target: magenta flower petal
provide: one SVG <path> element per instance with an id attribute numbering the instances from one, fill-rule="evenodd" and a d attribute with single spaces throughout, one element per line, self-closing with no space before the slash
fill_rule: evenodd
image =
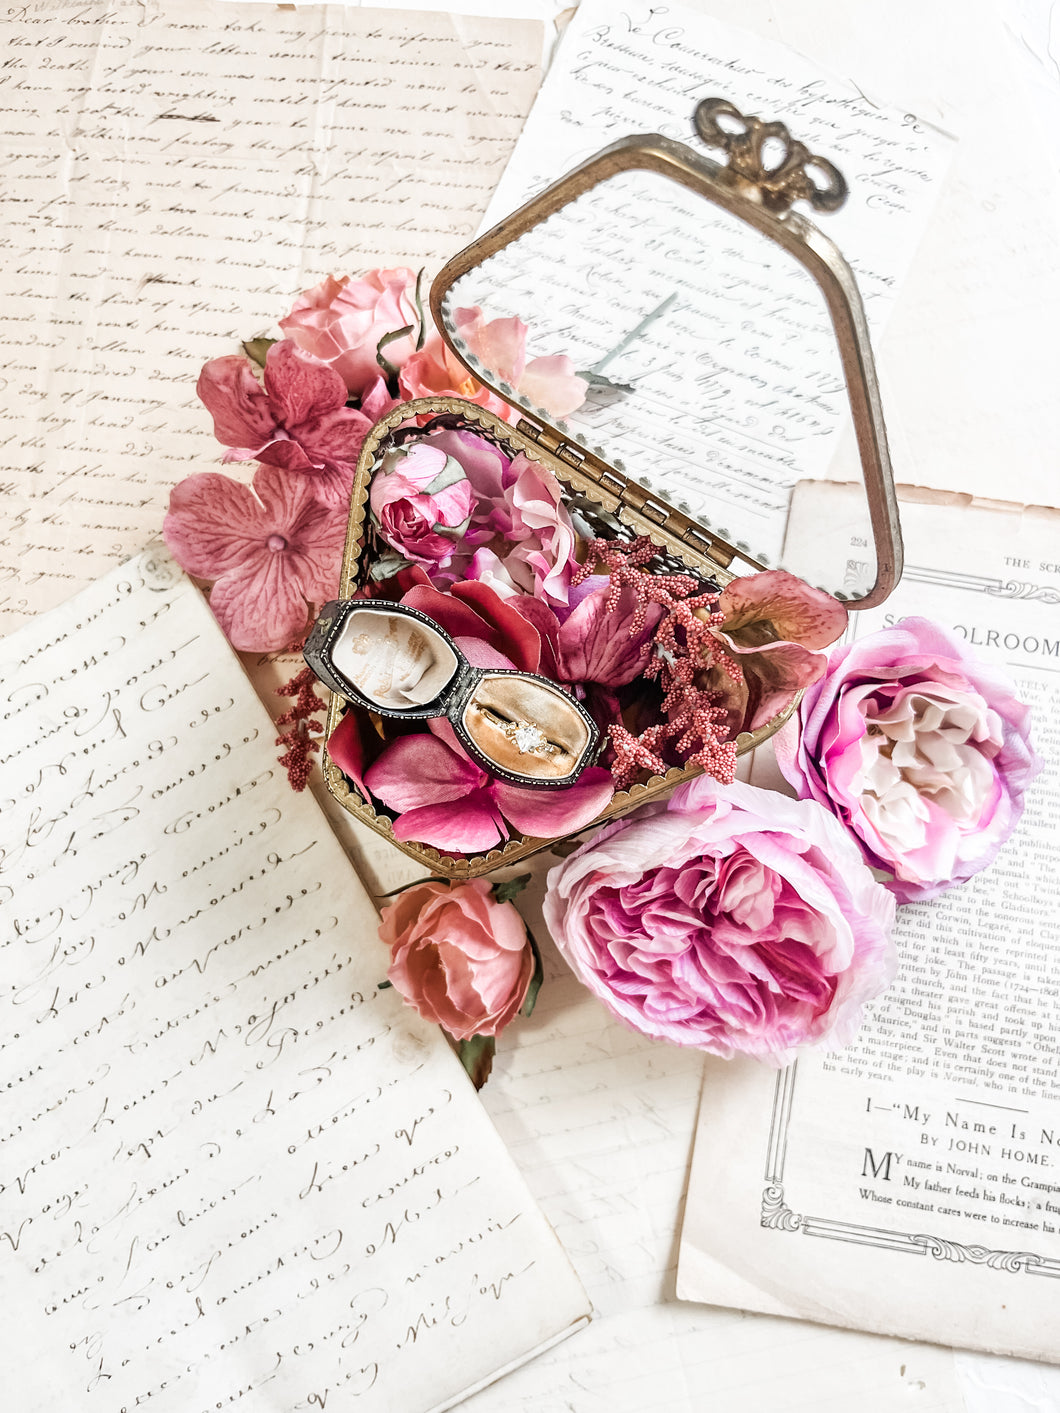
<path id="1" fill-rule="evenodd" d="M 391 744 L 366 772 L 364 779 L 372 794 L 390 808 L 403 813 L 424 806 L 460 800 L 486 783 L 487 775 L 465 756 L 458 755 L 433 734 L 424 732 L 399 738 Z"/>
<path id="2" fill-rule="evenodd" d="M 503 600 L 486 585 L 473 581 L 455 583 L 450 591 L 453 597 L 471 606 L 487 624 L 496 630 L 498 646 L 502 644 L 513 665 L 524 671 L 538 672 L 541 664 L 541 636 L 534 624 L 517 609 L 518 600 Z"/>
<path id="3" fill-rule="evenodd" d="M 289 429 L 303 424 L 345 405 L 347 396 L 346 386 L 341 376 L 332 368 L 299 348 L 293 340 L 285 339 L 272 345 L 267 354 L 264 372 L 264 388 L 281 424 Z"/>
<path id="4" fill-rule="evenodd" d="M 247 360 L 240 356 L 232 355 L 209 361 L 202 369 L 197 384 L 197 394 L 213 418 L 215 435 L 222 444 L 231 447 L 257 448 L 271 440 L 277 422 L 270 408 L 268 396 L 256 379 Z"/>
<path id="5" fill-rule="evenodd" d="M 230 642 L 240 651 L 269 651 L 278 645 L 290 643 L 300 636 L 307 623 L 308 605 L 297 584 L 285 571 L 283 562 L 278 555 L 262 547 L 239 568 L 221 577 L 210 590 L 210 606 Z"/>
<path id="6" fill-rule="evenodd" d="M 480 789 L 471 791 L 459 799 L 409 809 L 400 814 L 393 824 L 395 838 L 404 841 L 414 840 L 452 853 L 482 853 L 498 846 L 507 838 L 507 832 L 489 791 Z"/>
<path id="7" fill-rule="evenodd" d="M 347 710 L 327 741 L 327 749 L 331 759 L 353 783 L 366 801 L 370 801 L 370 793 L 363 777 L 364 765 L 364 755 L 359 727 L 358 715 L 355 711 Z"/>
<path id="8" fill-rule="evenodd" d="M 846 628 L 848 614 L 844 606 L 832 596 L 784 570 L 762 572 L 734 579 L 723 589 L 718 606 L 725 616 L 723 631 L 742 647 L 757 646 L 772 639 L 791 640 L 811 649 L 823 649 L 837 640 Z"/>
<path id="9" fill-rule="evenodd" d="M 623 586 L 613 609 L 607 606 L 612 587 L 606 582 L 579 602 L 559 630 L 557 642 L 558 669 L 563 680 L 582 683 L 594 682 L 611 688 L 626 685 L 643 672 L 652 649 L 653 634 L 665 611 L 657 604 L 646 605 L 642 627 L 631 635 L 638 600 L 630 586 Z"/>
<path id="10" fill-rule="evenodd" d="M 184 571 L 201 578 L 214 580 L 239 565 L 260 541 L 265 512 L 248 487 L 219 473 L 207 472 L 185 478 L 171 489 L 169 510 L 163 523 L 163 536 Z"/>
<path id="11" fill-rule="evenodd" d="M 611 801 L 614 793 L 614 785 L 610 772 L 600 767 L 592 766 L 585 769 L 575 784 L 564 789 L 547 791 L 517 787 L 497 780 L 493 787 L 494 796 L 503 816 L 520 832 L 535 837 L 555 837 L 580 830 L 593 821 Z"/>

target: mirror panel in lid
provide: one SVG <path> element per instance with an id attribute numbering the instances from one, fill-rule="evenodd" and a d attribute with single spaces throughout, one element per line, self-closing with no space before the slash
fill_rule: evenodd
<path id="1" fill-rule="evenodd" d="M 494 230 L 438 277 L 448 285 L 437 304 L 446 338 L 472 371 L 510 401 L 685 515 L 739 552 L 728 567 L 737 574 L 781 566 L 840 597 L 879 603 L 897 578 L 900 541 L 864 317 L 850 271 L 829 241 L 797 213 L 773 214 L 726 169 L 664 138 L 618 143 Z M 790 512 L 808 499 L 827 517 L 834 503 L 843 525 L 811 544 L 784 545 Z M 528 326 L 524 367 L 512 367 L 512 326 L 483 330 L 492 320 L 516 318 Z M 556 377 L 563 354 L 589 383 L 583 404 L 570 412 L 571 382 Z M 821 497 L 818 482 L 847 482 L 845 494 Z"/>

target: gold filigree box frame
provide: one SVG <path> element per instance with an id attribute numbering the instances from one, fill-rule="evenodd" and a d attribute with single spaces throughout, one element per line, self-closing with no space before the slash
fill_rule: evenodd
<path id="1" fill-rule="evenodd" d="M 835 210 L 846 196 L 845 183 L 834 167 L 791 138 L 785 126 L 744 116 L 725 100 L 709 99 L 697 106 L 696 129 L 708 144 L 726 150 L 729 165 L 722 165 L 662 136 L 628 137 L 603 150 L 467 247 L 444 267 L 431 286 L 430 309 L 444 341 L 471 374 L 504 400 L 512 401 L 513 389 L 495 381 L 452 333 L 447 322 L 447 295 L 460 277 L 606 178 L 632 170 L 654 172 L 674 180 L 747 223 L 789 252 L 809 273 L 825 298 L 839 352 L 863 471 L 877 559 L 876 583 L 852 608 L 872 607 L 886 599 L 901 573 L 902 553 L 898 517 L 879 394 L 864 311 L 852 271 L 833 242 L 789 206 L 801 198 L 819 210 Z M 361 450 L 354 481 L 340 587 L 344 599 L 359 589 L 369 482 L 393 432 L 419 416 L 449 414 L 548 468 L 573 495 L 583 495 L 670 554 L 724 586 L 734 559 L 756 570 L 765 565 L 682 513 L 576 441 L 568 429 L 527 413 L 513 426 L 480 406 L 458 398 L 432 397 L 401 404 L 372 428 Z M 518 836 L 488 854 L 451 858 L 428 846 L 395 840 L 390 819 L 362 799 L 324 749 L 322 766 L 327 787 L 343 807 L 437 874 L 458 879 L 479 876 L 549 847 L 557 840 Z M 596 827 L 662 795 L 702 772 L 696 767 L 675 769 L 618 793 L 590 827 Z M 768 739 L 791 714 L 793 706 L 756 731 L 736 737 L 740 755 Z M 347 708 L 333 694 L 326 727 L 329 737 Z M 781 150 L 779 160 L 767 162 L 768 143 Z"/>

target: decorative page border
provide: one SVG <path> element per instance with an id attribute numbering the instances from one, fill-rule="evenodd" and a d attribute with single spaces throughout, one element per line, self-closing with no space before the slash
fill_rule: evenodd
<path id="1" fill-rule="evenodd" d="M 959 1263 L 967 1262 L 999 1271 L 1060 1279 L 1060 1260 L 1044 1257 L 1029 1251 L 996 1250 L 975 1244 L 969 1245 L 927 1233 L 913 1233 L 810 1216 L 794 1212 L 785 1201 L 784 1178 L 788 1136 L 798 1067 L 797 1062 L 778 1073 L 774 1093 L 760 1219 L 761 1226 L 776 1231 L 848 1242 Z"/>

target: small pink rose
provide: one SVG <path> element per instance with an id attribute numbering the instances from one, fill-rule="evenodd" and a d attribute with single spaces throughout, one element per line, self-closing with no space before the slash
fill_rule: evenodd
<path id="1" fill-rule="evenodd" d="M 372 479 L 369 494 L 370 506 L 379 523 L 381 534 L 388 544 L 409 561 L 431 567 L 443 567 L 449 563 L 468 527 L 474 499 L 472 488 L 460 464 L 441 449 L 420 441 L 407 450 L 400 448 L 389 453 Z"/>
<path id="2" fill-rule="evenodd" d="M 378 344 L 386 336 L 412 324 L 414 332 L 386 344 L 382 354 L 392 366 L 399 369 L 414 351 L 419 317 L 413 298 L 416 278 L 410 269 L 403 267 L 392 269 L 375 269 L 360 280 L 326 278 L 321 284 L 303 293 L 279 326 L 299 347 L 330 366 L 340 375 L 350 395 L 362 397 L 382 371 L 377 359 Z"/>
<path id="3" fill-rule="evenodd" d="M 818 801 L 848 828 L 868 863 L 894 876 L 887 886 L 901 902 L 931 898 L 990 864 L 1021 818 L 1025 788 L 1041 767 L 1029 741 L 1030 710 L 1015 697 L 1015 688 L 1002 671 L 968 653 L 952 635 L 927 619 L 909 618 L 833 652 L 825 676 L 808 689 L 799 709 L 800 734 L 790 722 L 776 750 L 782 770 L 801 796 Z"/>
<path id="4" fill-rule="evenodd" d="M 392 952 L 388 978 L 403 998 L 427 1020 L 439 1024 L 458 1041 L 478 1035 L 496 1036 L 515 1017 L 524 1002 L 535 966 L 531 944 L 521 917 L 511 902 L 497 903 L 489 883 L 480 879 L 453 885 L 433 880 L 411 887 L 382 910 L 379 935 Z"/>

